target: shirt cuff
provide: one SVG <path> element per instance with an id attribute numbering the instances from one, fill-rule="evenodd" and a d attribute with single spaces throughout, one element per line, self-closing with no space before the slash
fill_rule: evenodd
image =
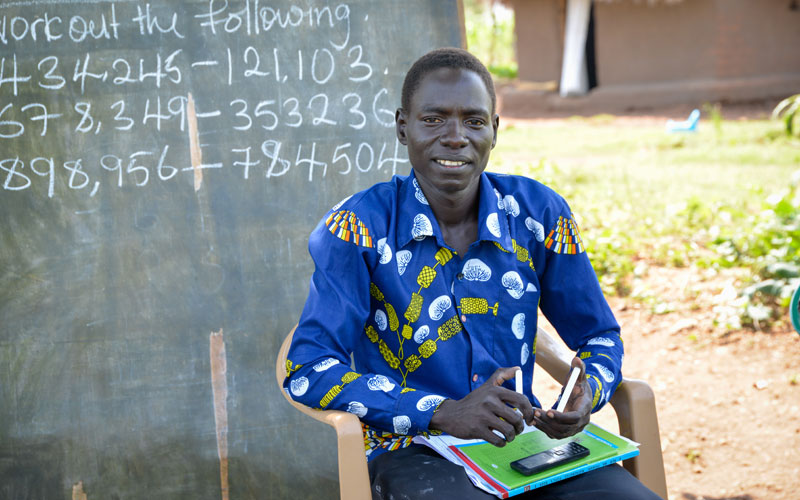
<path id="1" fill-rule="evenodd" d="M 592 395 L 592 413 L 596 412 L 604 406 L 607 401 L 607 389 L 605 388 L 603 383 L 598 376 L 591 374 L 586 374 Z"/>
<path id="2" fill-rule="evenodd" d="M 438 394 L 410 389 L 405 389 L 400 395 L 395 406 L 393 421 L 393 432 L 396 434 L 415 435 L 429 431 L 429 424 L 434 412 L 438 407 L 446 398 Z"/>

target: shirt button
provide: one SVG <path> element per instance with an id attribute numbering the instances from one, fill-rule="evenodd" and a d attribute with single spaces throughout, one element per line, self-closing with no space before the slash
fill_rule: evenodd
<path id="1" fill-rule="evenodd" d="M 463 315 L 462 313 L 461 318 L 462 323 L 466 321 L 467 319 L 466 315 Z"/>
<path id="2" fill-rule="evenodd" d="M 464 276 L 464 274 L 460 272 L 456 275 L 456 276 L 458 280 L 463 280 Z"/>
<path id="3" fill-rule="evenodd" d="M 474 374 L 472 379 L 474 383 L 478 381 L 478 374 Z"/>

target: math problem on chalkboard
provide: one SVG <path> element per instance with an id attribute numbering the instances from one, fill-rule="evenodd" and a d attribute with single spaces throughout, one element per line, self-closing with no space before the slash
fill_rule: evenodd
<path id="1" fill-rule="evenodd" d="M 301 312 L 312 270 L 306 247 L 312 228 L 339 201 L 364 188 L 410 171 L 406 150 L 396 139 L 394 124 L 404 74 L 416 58 L 436 47 L 462 45 L 458 0 L 4 0 L 0 2 L 0 368 L 0 496 L 4 498 L 195 498 L 335 498 L 335 438 L 311 419 L 299 418 L 278 392 L 272 367 L 281 342 Z"/>
<path id="2" fill-rule="evenodd" d="M 197 170 L 235 169 L 243 180 L 269 180 L 295 174 L 311 182 L 324 182 L 328 176 L 352 176 L 377 171 L 388 177 L 408 169 L 408 159 L 392 133 L 397 96 L 386 87 L 387 78 L 402 71 L 371 51 L 368 40 L 358 40 L 352 31 L 357 18 L 361 31 L 380 28 L 383 23 L 374 15 L 375 28 L 370 27 L 369 11 L 362 1 L 356 13 L 349 3 L 276 7 L 254 0 L 235 5 L 226 1 L 213 0 L 182 5 L 127 2 L 109 5 L 107 9 L 46 4 L 34 13 L 11 14 L 11 7 L 0 15 L 0 94 L 7 98 L 0 105 L 0 184 L 5 191 L 45 190 L 49 199 L 68 189 L 92 198 L 102 190 L 126 187 L 145 188 L 154 182 L 178 182 L 183 172 L 193 183 Z M 213 140 L 197 139 L 203 162 L 192 164 L 189 120 L 195 120 L 197 131 Z M 64 133 L 73 139 L 67 144 L 63 139 Z"/>

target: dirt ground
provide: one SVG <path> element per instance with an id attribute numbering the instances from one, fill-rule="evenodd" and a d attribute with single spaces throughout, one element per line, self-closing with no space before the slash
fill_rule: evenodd
<path id="1" fill-rule="evenodd" d="M 787 315 L 785 325 L 770 332 L 728 331 L 714 325 L 715 309 L 722 301 L 723 290 L 738 286 L 742 271 L 727 270 L 717 274 L 709 274 L 690 268 L 650 268 L 637 285 L 663 305 L 661 314 L 654 314 L 652 305 L 633 298 L 609 298 L 610 303 L 622 328 L 626 354 L 623 370 L 625 377 L 644 379 L 651 385 L 656 395 L 661 441 L 670 500 L 800 500 L 800 337 L 793 329 Z M 675 106 L 629 113 L 619 109 L 607 109 L 619 120 L 634 123 L 663 123 L 666 118 L 686 117 L 693 106 Z M 762 102 L 726 104 L 722 109 L 726 119 L 766 119 L 776 103 L 766 99 Z M 545 405 L 556 399 L 560 386 L 546 376 L 534 379 L 534 389 Z M 538 110 L 533 116 L 505 119 L 506 126 L 518 120 L 544 127 L 564 117 L 557 113 Z M 616 416 L 609 406 L 592 417 L 594 422 L 611 429 L 617 430 Z"/>
<path id="2" fill-rule="evenodd" d="M 735 270 L 711 276 L 690 268 L 651 268 L 639 284 L 668 305 L 669 313 L 653 314 L 651 306 L 631 298 L 609 298 L 610 303 L 621 325 L 626 352 L 623 375 L 648 381 L 656 395 L 662 448 L 670 500 L 797 500 L 800 496 L 800 338 L 790 325 L 769 333 L 747 331 L 727 332 L 713 325 L 714 308 L 722 291 L 738 279 Z M 593 421 L 616 431 L 616 417 L 609 407 L 593 416 Z M 535 382 L 536 390 L 544 395 L 543 405 L 557 394 L 557 384 Z"/>

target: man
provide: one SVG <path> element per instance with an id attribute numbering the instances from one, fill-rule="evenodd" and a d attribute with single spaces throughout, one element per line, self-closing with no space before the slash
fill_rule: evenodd
<path id="1" fill-rule="evenodd" d="M 440 49 L 423 56 L 410 69 L 403 84 L 402 107 L 396 111 L 396 136 L 407 148 L 413 173 L 379 184 L 346 199 L 335 206 L 312 233 L 308 247 L 316 265 L 307 301 L 288 356 L 286 386 L 294 399 L 314 408 L 346 410 L 359 416 L 363 424 L 374 498 L 485 498 L 489 496 L 472 485 L 462 469 L 410 440 L 418 433 L 445 432 L 461 438 L 480 438 L 502 447 L 523 430 L 523 418 L 553 437 L 567 437 L 580 431 L 589 421 L 589 415 L 606 403 L 621 380 L 622 343 L 618 326 L 600 290 L 567 203 L 554 192 L 532 179 L 484 173 L 499 125 L 493 83 L 485 66 L 461 49 Z M 543 409 L 531 391 L 536 344 L 537 308 L 542 310 L 570 348 L 579 352 L 573 363 L 583 371 L 564 412 Z M 529 493 L 527 498 L 658 498 L 616 464 Z M 515 393 L 511 381 L 518 366 L 523 372 L 524 394 Z M 349 368 L 352 352 L 355 368 Z"/>

